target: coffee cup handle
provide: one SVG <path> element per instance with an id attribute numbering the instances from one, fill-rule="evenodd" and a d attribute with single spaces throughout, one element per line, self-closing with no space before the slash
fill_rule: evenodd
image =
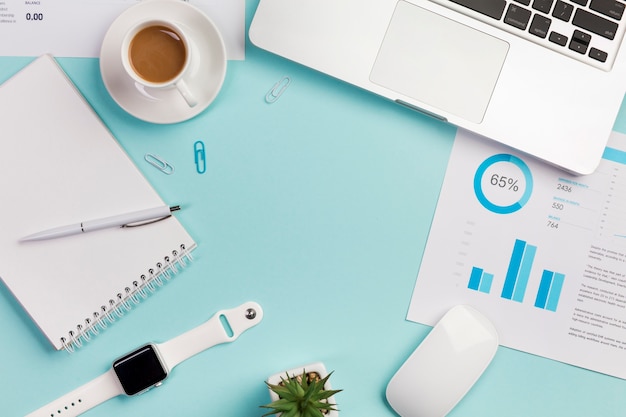
<path id="1" fill-rule="evenodd" d="M 189 89 L 186 83 L 183 79 L 181 79 L 175 83 L 176 87 L 189 106 L 189 107 L 193 107 L 197 105 L 198 103 L 197 99 L 194 96 Z"/>

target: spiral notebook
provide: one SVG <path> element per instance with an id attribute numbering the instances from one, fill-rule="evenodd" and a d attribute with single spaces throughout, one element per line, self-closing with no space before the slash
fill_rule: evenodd
<path id="1" fill-rule="evenodd" d="M 18 242 L 25 235 L 55 227 L 158 206 L 165 204 L 129 158 L 51 55 L 42 55 L 0 86 L 0 188 L 3 200 L 0 210 L 0 278 L 56 349 L 74 350 L 96 335 L 169 279 L 191 259 L 190 252 L 196 247 L 193 239 L 175 217 L 140 227 L 107 229 L 55 239 L 31 242 Z"/>

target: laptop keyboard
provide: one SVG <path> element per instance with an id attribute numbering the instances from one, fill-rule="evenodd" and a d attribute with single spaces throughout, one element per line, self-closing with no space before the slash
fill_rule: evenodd
<path id="1" fill-rule="evenodd" d="M 441 0 L 437 2 L 507 31 L 521 36 L 531 41 L 607 71 L 611 68 L 624 33 L 624 26 L 622 19 L 626 6 L 621 0 Z"/>

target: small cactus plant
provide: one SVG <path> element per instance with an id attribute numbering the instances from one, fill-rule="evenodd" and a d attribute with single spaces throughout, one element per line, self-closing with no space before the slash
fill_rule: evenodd
<path id="1" fill-rule="evenodd" d="M 324 417 L 331 411 L 337 411 L 336 404 L 332 404 L 328 402 L 329 398 L 342 390 L 325 389 L 328 380 L 332 374 L 332 372 L 322 378 L 317 372 L 307 372 L 304 368 L 302 374 L 291 376 L 286 372 L 286 378 L 281 377 L 281 381 L 277 384 L 266 383 L 269 389 L 277 395 L 278 399 L 268 404 L 260 407 L 271 409 L 263 417 L 276 414 L 282 417 Z"/>

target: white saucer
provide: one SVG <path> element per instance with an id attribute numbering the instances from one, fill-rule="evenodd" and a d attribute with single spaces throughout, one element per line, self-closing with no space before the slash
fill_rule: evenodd
<path id="1" fill-rule="evenodd" d="M 218 94 L 225 78 L 227 58 L 224 43 L 218 30 L 211 20 L 200 10 L 186 2 L 175 0 L 154 0 L 141 2 L 129 8 L 114 21 L 108 30 L 103 41 L 100 57 L 100 69 L 105 86 L 114 100 L 126 111 L 137 118 L 154 123 L 175 123 L 190 119 L 205 110 Z M 179 92 L 175 89 L 159 90 L 140 87 L 126 74 L 121 62 L 121 44 L 126 31 L 137 22 L 152 18 L 173 20 L 179 24 L 191 40 L 193 57 L 190 73 L 185 79 L 190 89 L 198 99 L 198 105 L 189 107 Z"/>

